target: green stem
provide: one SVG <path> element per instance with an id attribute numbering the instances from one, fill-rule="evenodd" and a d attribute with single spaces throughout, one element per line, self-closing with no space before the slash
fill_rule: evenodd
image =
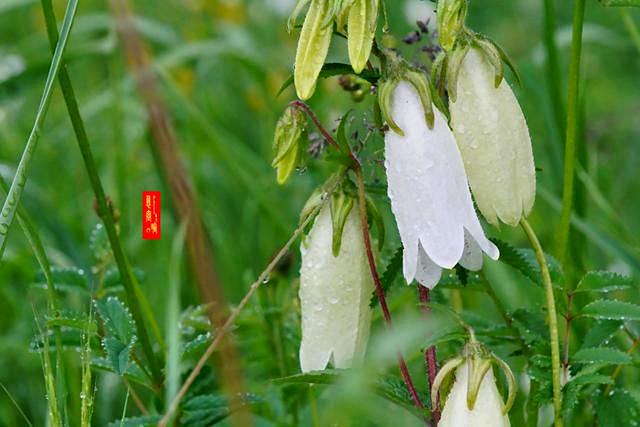
<path id="1" fill-rule="evenodd" d="M 553 286 L 550 275 L 544 252 L 540 243 L 533 229 L 525 219 L 521 219 L 521 225 L 535 253 L 537 261 L 540 267 L 541 274 L 545 290 L 546 301 L 551 348 L 552 375 L 553 391 L 553 400 L 555 415 L 555 427 L 562 427 L 563 424 L 561 412 L 562 397 L 560 379 L 560 360 L 559 341 L 558 324 Z"/>
<path id="2" fill-rule="evenodd" d="M 137 327 L 138 333 L 142 347 L 149 364 L 155 382 L 158 387 L 162 384 L 162 375 L 159 363 L 154 354 L 146 327 L 144 323 L 139 301 L 141 292 L 136 292 L 136 282 L 121 244 L 112 214 L 98 173 L 97 168 L 90 146 L 87 134 L 81 116 L 71 81 L 65 66 L 61 65 L 59 75 L 59 82 L 78 144 L 96 201 L 98 214 L 104 224 L 117 267 L 124 286 L 128 304 Z M 55 17 L 51 0 L 41 0 L 50 44 L 54 47 L 57 43 L 58 37 Z M 72 0 L 75 4 L 78 0 Z"/>
<path id="3" fill-rule="evenodd" d="M 579 110 L 578 100 L 583 26 L 586 0 L 575 0 L 574 7 L 571 58 L 569 73 L 568 88 L 566 134 L 564 158 L 563 203 L 558 234 L 558 256 L 562 265 L 566 267 L 574 191 L 576 144 L 578 130 Z"/>

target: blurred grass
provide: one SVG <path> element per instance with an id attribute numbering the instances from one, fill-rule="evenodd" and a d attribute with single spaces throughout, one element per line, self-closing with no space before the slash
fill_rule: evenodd
<path id="1" fill-rule="evenodd" d="M 276 99 L 277 90 L 292 70 L 296 36 L 286 34 L 285 21 L 292 2 L 260 0 L 171 1 L 163 2 L 135 1 L 137 28 L 151 48 L 156 69 L 160 72 L 163 93 L 180 138 L 182 159 L 193 181 L 216 252 L 215 264 L 229 299 L 235 303 L 294 228 L 302 205 L 315 186 L 327 176 L 327 167 L 314 161 L 285 187 L 278 187 L 270 165 L 272 132 L 277 118 L 293 95 L 291 88 Z M 608 268 L 637 276 L 640 265 L 640 215 L 638 165 L 640 161 L 640 87 L 640 55 L 619 12 L 590 2 L 587 9 L 583 52 L 582 135 L 588 151 L 578 179 L 584 183 L 585 210 L 575 226 L 585 237 L 584 258 L 589 268 Z M 150 150 L 146 115 L 122 59 L 113 20 L 104 2 L 89 0 L 81 2 L 66 58 L 106 190 L 121 212 L 122 237 L 131 261 L 148 275 L 142 285 L 153 307 L 167 307 L 169 264 L 172 238 L 151 242 L 141 240 L 139 201 L 141 190 L 161 188 Z M 509 2 L 471 2 L 469 25 L 497 41 L 511 55 L 522 76 L 523 86 L 515 89 L 529 122 L 539 174 L 538 198 L 531 220 L 543 243 L 552 242 L 560 192 L 562 134 L 557 131 L 544 70 L 542 1 L 521 0 Z M 98 221 L 92 206 L 93 200 L 60 92 L 56 87 L 23 202 L 41 236 L 52 265 L 92 267 L 88 244 L 90 232 Z M 11 0 L 0 3 L 0 174 L 10 180 L 31 126 L 50 59 L 44 23 L 38 3 L 28 0 Z M 0 371 L 0 381 L 35 425 L 43 425 L 46 406 L 40 356 L 29 352 L 29 343 L 36 330 L 31 306 L 42 308 L 43 294 L 31 289 L 38 266 L 26 239 L 15 228 L 0 268 L 0 366 L 12 366 Z M 263 381 L 283 374 L 282 362 L 276 362 L 273 351 L 284 352 L 286 374 L 297 373 L 296 284 L 298 253 L 293 251 L 291 265 L 284 266 L 243 315 L 236 334 L 243 347 L 249 389 L 276 390 Z M 327 125 L 352 106 L 349 95 L 341 91 L 334 78 L 321 83 L 311 104 Z M 517 282 L 512 271 L 499 264 L 489 263 L 488 272 L 500 298 L 512 309 L 531 305 L 530 289 L 509 285 Z M 126 389 L 107 375 L 99 380 L 111 396 L 95 396 L 95 422 L 100 426 L 121 416 Z M 556 11 L 561 97 L 565 102 L 571 11 L 570 2 L 557 2 Z M 413 28 L 404 11 L 416 1 L 388 1 L 391 28 L 400 36 Z M 415 304 L 414 288 L 393 291 L 391 304 L 394 312 L 410 311 Z M 22 416 L 9 399 L 0 399 L 0 425 L 22 425 Z M 182 288 L 182 307 L 198 304 L 196 287 L 188 278 Z M 463 292 L 464 306 L 492 311 L 491 301 Z M 513 242 L 525 242 L 519 230 L 504 229 L 490 233 Z M 330 392 L 317 390 L 319 406 L 326 412 L 336 400 Z M 378 409 L 366 417 L 398 420 L 405 416 Z M 344 42 L 335 43 L 329 60 L 346 58 Z M 167 219 L 163 225 L 164 236 L 175 236 L 179 227 Z M 393 227 L 388 227 L 386 255 L 398 240 Z M 422 371 L 417 351 L 410 360 L 417 379 Z M 282 341 L 270 343 L 266 328 L 277 328 Z M 65 1 L 54 1 L 58 17 L 63 15 Z M 376 408 L 376 398 L 355 408 Z M 159 322 L 164 325 L 165 309 L 156 309 Z M 392 224 L 387 203 L 383 203 L 385 219 Z M 435 298 L 447 298 L 449 290 L 438 290 Z M 638 11 L 631 10 L 630 19 L 640 23 Z M 339 406 L 346 409 L 353 400 L 345 399 Z M 166 205 L 163 218 L 171 218 Z"/>

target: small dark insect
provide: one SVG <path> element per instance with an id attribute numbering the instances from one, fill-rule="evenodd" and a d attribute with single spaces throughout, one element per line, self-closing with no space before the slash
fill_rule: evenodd
<path id="1" fill-rule="evenodd" d="M 420 32 L 416 31 L 413 31 L 403 38 L 403 42 L 410 45 L 416 43 L 420 41 L 422 36 L 421 36 Z"/>

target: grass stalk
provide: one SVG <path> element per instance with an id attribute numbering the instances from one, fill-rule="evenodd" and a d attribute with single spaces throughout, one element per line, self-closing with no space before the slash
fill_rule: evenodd
<path id="1" fill-rule="evenodd" d="M 562 265 L 566 267 L 568 259 L 568 247 L 574 196 L 574 190 L 577 138 L 579 117 L 579 86 L 583 28 L 586 0 L 575 0 L 574 6 L 571 57 L 569 72 L 568 87 L 567 110 L 563 182 L 563 201 L 559 227 L 557 235 L 558 243 L 557 254 Z"/>
<path id="2" fill-rule="evenodd" d="M 28 138 L 9 190 L 0 213 L 0 259 L 1 261 L 7 241 L 8 233 L 21 200 L 28 176 L 29 170 L 49 107 L 55 80 L 62 66 L 62 59 L 69 37 L 77 9 L 78 0 L 70 0 L 67 6 L 62 27 L 61 38 L 52 44 L 53 54 L 45 84 L 32 129 Z"/>
<path id="3" fill-rule="evenodd" d="M 560 360 L 559 341 L 558 324 L 553 286 L 544 252 L 542 247 L 533 229 L 525 219 L 522 219 L 521 225 L 535 253 L 536 258 L 539 265 L 545 291 L 546 303 L 551 349 L 553 396 L 553 403 L 555 414 L 555 427 L 563 427 L 563 421 L 561 412 L 562 404 L 562 397 L 560 377 Z"/>
<path id="4" fill-rule="evenodd" d="M 144 322 L 139 298 L 145 298 L 141 292 L 136 292 L 136 280 L 132 272 L 120 241 L 111 209 L 108 203 L 91 149 L 85 127 L 81 117 L 75 94 L 66 68 L 59 59 L 58 67 L 60 68 L 59 79 L 60 86 L 83 160 L 96 201 L 98 214 L 104 224 L 120 276 L 124 286 L 128 304 L 137 327 L 141 344 L 151 370 L 154 381 L 158 388 L 162 383 L 162 375 L 159 364 L 153 352 L 147 329 Z M 49 41 L 52 46 L 58 45 L 58 34 L 56 26 L 56 20 L 51 0 L 41 0 L 41 5 L 44 13 Z M 60 39 L 68 37 L 68 32 L 65 37 L 63 24 L 63 32 Z M 72 0 L 75 4 L 78 0 Z"/>

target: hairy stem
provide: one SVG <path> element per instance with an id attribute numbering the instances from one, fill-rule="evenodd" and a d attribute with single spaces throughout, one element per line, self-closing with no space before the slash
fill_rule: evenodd
<path id="1" fill-rule="evenodd" d="M 432 392 L 434 383 L 438 370 L 438 365 L 436 352 L 436 348 L 433 345 L 425 350 L 425 362 L 427 369 L 427 374 L 430 393 Z M 431 310 L 429 305 L 430 301 L 430 292 L 428 288 L 418 284 L 419 299 L 421 303 L 421 309 L 424 315 L 428 320 Z M 436 427 L 440 419 L 441 415 L 440 409 L 437 405 L 440 400 L 438 395 L 431 401 L 436 401 L 436 406 L 431 408 L 432 413 L 431 426 Z"/>
<path id="2" fill-rule="evenodd" d="M 581 55 L 583 26 L 586 0 L 575 0 L 574 7 L 572 41 L 571 59 L 569 73 L 568 88 L 566 134 L 564 160 L 563 195 L 563 202 L 558 234 L 558 256 L 561 263 L 565 268 L 568 258 L 568 246 L 573 205 L 577 138 L 579 117 L 580 113 L 578 105 Z"/>
<path id="3" fill-rule="evenodd" d="M 109 205 L 98 173 L 96 164 L 92 153 L 84 124 L 82 120 L 76 98 L 66 67 L 63 63 L 58 76 L 61 89 L 78 144 L 96 201 L 98 214 L 104 224 L 120 276 L 124 286 L 128 304 L 135 322 L 142 347 L 153 374 L 154 382 L 158 388 L 162 383 L 162 375 L 159 364 L 153 352 L 150 339 L 143 318 L 138 299 L 141 293 L 136 291 L 135 285 L 137 282 L 133 275 L 120 241 L 113 216 L 112 210 Z M 56 46 L 58 39 L 56 21 L 51 0 L 41 0 L 49 40 L 52 50 Z"/>
<path id="4" fill-rule="evenodd" d="M 560 363 L 559 340 L 557 316 L 553 286 L 545 256 L 543 249 L 533 229 L 525 219 L 521 219 L 521 225 L 535 253 L 538 264 L 539 264 L 545 290 L 546 301 L 551 349 L 553 396 L 553 400 L 555 415 L 555 427 L 562 427 L 563 423 L 561 412 L 562 398 L 560 376 Z"/>

